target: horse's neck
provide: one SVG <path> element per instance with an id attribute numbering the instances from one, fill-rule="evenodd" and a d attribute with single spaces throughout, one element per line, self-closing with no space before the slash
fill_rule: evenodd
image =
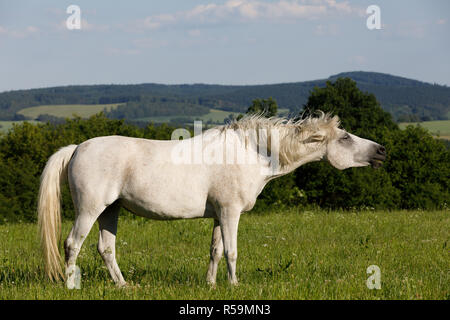
<path id="1" fill-rule="evenodd" d="M 307 163 L 318 161 L 322 160 L 325 154 L 325 152 L 321 150 L 316 150 L 316 151 L 304 154 L 299 157 L 299 160 L 283 166 L 279 166 L 277 170 L 270 176 L 268 180 L 272 180 L 273 179 L 290 173 L 294 171 L 294 170 Z"/>

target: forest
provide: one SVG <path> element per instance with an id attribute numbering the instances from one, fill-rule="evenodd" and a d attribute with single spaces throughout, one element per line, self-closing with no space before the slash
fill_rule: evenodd
<path id="1" fill-rule="evenodd" d="M 386 74 L 370 72 L 349 72 L 331 76 L 327 79 L 311 81 L 261 85 L 217 85 L 195 84 L 167 85 L 155 83 L 131 85 L 85 85 L 11 91 L 0 93 L 0 120 L 24 120 L 28 118 L 18 112 L 25 108 L 44 105 L 87 104 L 101 104 L 124 103 L 119 107 L 106 113 L 107 118 L 129 120 L 154 116 L 196 116 L 206 114 L 210 108 L 231 112 L 245 112 L 253 99 L 272 97 L 277 101 L 279 108 L 288 109 L 293 115 L 303 110 L 311 91 L 317 87 L 324 87 L 327 81 L 334 81 L 339 78 L 347 77 L 355 81 L 359 90 L 375 94 L 382 108 L 391 114 L 394 120 L 400 122 L 409 122 L 447 119 L 450 111 L 450 88 Z"/>

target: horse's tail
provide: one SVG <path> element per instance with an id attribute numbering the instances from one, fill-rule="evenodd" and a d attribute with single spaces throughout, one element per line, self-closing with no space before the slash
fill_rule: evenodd
<path id="1" fill-rule="evenodd" d="M 75 145 L 70 145 L 60 149 L 50 157 L 41 176 L 41 181 L 38 200 L 38 223 L 40 231 L 41 244 L 45 263 L 45 269 L 48 276 L 51 280 L 58 280 L 64 277 L 61 266 L 61 258 L 58 247 L 58 243 L 60 239 L 61 219 L 61 205 L 60 201 L 61 195 L 61 184 L 66 181 L 68 164 L 77 146 Z"/>

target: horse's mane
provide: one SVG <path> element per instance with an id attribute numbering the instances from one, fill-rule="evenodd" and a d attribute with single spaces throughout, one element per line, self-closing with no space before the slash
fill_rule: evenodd
<path id="1" fill-rule="evenodd" d="M 329 113 L 319 111 L 317 116 L 310 115 L 299 119 L 290 119 L 282 117 L 273 117 L 267 118 L 260 114 L 245 115 L 243 118 L 231 122 L 218 128 L 223 132 L 227 130 L 233 130 L 237 132 L 244 132 L 250 130 L 254 130 L 265 129 L 268 135 L 268 141 L 267 145 L 270 149 L 271 129 L 278 130 L 279 140 L 280 140 L 279 149 L 279 160 L 282 167 L 298 160 L 299 157 L 305 150 L 314 151 L 310 148 L 317 148 L 322 144 L 335 137 L 336 129 L 341 125 L 338 116 L 333 116 Z M 317 142 L 315 145 L 308 142 Z"/>
<path id="2" fill-rule="evenodd" d="M 267 118 L 262 114 L 254 114 L 246 115 L 242 118 L 238 120 L 235 120 L 221 127 L 225 130 L 229 129 L 238 130 L 242 130 L 262 128 L 271 128 L 284 129 L 295 128 L 305 133 L 313 133 L 322 130 L 329 130 L 340 126 L 340 121 L 337 116 L 333 116 L 329 113 L 325 113 L 321 111 L 318 111 L 319 116 L 314 118 L 313 114 L 303 118 L 295 119 L 290 119 L 283 117 L 271 117 Z"/>

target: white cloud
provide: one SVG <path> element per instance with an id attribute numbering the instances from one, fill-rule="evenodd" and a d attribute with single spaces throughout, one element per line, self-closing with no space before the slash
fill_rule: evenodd
<path id="1" fill-rule="evenodd" d="M 45 9 L 45 12 L 48 14 L 56 16 L 63 16 L 67 17 L 70 15 L 66 12 L 65 8 L 63 9 L 60 7 L 50 7 Z M 95 15 L 97 14 L 97 10 L 95 9 L 89 9 L 81 8 L 81 16 L 85 15 Z"/>
<path id="2" fill-rule="evenodd" d="M 60 8 L 53 7 L 51 8 L 47 8 L 46 7 L 45 12 L 48 14 L 52 15 L 61 16 L 66 14 L 65 10 L 64 10 Z"/>
<path id="3" fill-rule="evenodd" d="M 124 56 L 122 55 L 131 56 L 140 55 L 141 53 L 141 51 L 137 49 L 127 49 L 111 48 L 107 48 L 105 51 L 106 54 L 110 56 Z"/>
<path id="4" fill-rule="evenodd" d="M 81 28 L 79 31 L 100 32 L 106 32 L 111 30 L 111 28 L 109 25 L 99 24 L 95 24 L 91 23 L 86 19 L 82 18 L 81 21 Z M 65 31 L 75 32 L 79 30 L 69 30 L 67 27 L 67 21 L 65 18 L 64 20 L 60 20 L 58 24 L 52 24 L 51 27 L 55 30 L 59 32 L 67 32 Z"/>
<path id="5" fill-rule="evenodd" d="M 136 39 L 132 41 L 134 45 L 135 46 L 139 48 L 146 49 L 150 48 L 151 49 L 165 47 L 170 43 L 166 40 L 158 40 L 151 38 L 143 38 L 139 39 Z"/>
<path id="6" fill-rule="evenodd" d="M 0 26 L 0 35 L 2 35 L 17 39 L 20 39 L 28 37 L 34 35 L 38 34 L 40 30 L 37 27 L 33 26 L 28 26 L 24 28 L 14 29 L 10 29 Z"/>
<path id="7" fill-rule="evenodd" d="M 397 26 L 395 31 L 398 36 L 405 38 L 410 38 L 421 39 L 425 37 L 426 33 L 426 27 L 425 23 L 413 22 L 402 22 Z"/>
<path id="8" fill-rule="evenodd" d="M 95 24 L 90 23 L 85 19 L 81 19 L 81 30 L 90 31 L 95 31 L 104 32 L 109 30 L 111 28 L 107 25 Z"/>
<path id="9" fill-rule="evenodd" d="M 350 5 L 348 1 L 338 2 L 335 0 L 326 0 L 327 4 L 330 8 L 334 9 L 339 12 L 348 14 L 355 13 L 361 14 L 361 12 L 364 16 L 365 12 L 365 11 L 359 8 L 353 7 Z"/>
<path id="10" fill-rule="evenodd" d="M 184 24 L 203 25 L 223 23 L 262 21 L 277 22 L 292 22 L 297 20 L 306 19 L 310 20 L 334 14 L 351 14 L 360 15 L 365 12 L 360 8 L 351 6 L 348 1 L 324 0 L 280 0 L 273 2 L 269 2 L 258 0 L 229 0 L 222 4 L 214 4 L 214 3 L 199 5 L 189 10 L 166 14 L 155 15 L 147 17 L 139 22 L 134 26 L 140 29 L 156 29 L 177 24 Z"/>
<path id="11" fill-rule="evenodd" d="M 349 58 L 349 62 L 354 65 L 361 66 L 365 65 L 367 62 L 367 58 L 365 56 L 357 55 Z"/>
<path id="12" fill-rule="evenodd" d="M 26 32 L 30 34 L 36 33 L 40 30 L 36 27 L 32 26 L 28 26 L 25 30 Z"/>
<path id="13" fill-rule="evenodd" d="M 189 36 L 194 37 L 199 37 L 201 35 L 201 31 L 198 29 L 190 29 L 192 30 L 188 30 L 187 32 Z"/>
<path id="14" fill-rule="evenodd" d="M 337 25 L 335 24 L 326 25 L 320 24 L 315 27 L 314 32 L 317 35 L 336 35 L 339 33 L 339 29 Z"/>

